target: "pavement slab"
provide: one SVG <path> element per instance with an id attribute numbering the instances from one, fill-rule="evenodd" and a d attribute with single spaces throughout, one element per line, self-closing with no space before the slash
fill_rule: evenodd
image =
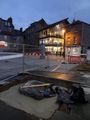
<path id="1" fill-rule="evenodd" d="M 51 120 L 81 120 L 77 118 L 77 117 L 69 115 L 69 114 L 62 112 L 57 110 Z"/>
<path id="2" fill-rule="evenodd" d="M 70 115 L 72 115 L 78 118 L 78 119 L 85 120 L 90 120 L 90 103 L 82 104 L 79 103 L 75 105 L 70 105 L 71 107 Z"/>
<path id="3" fill-rule="evenodd" d="M 0 102 L 0 120 L 34 120 L 34 118 L 33 118 L 27 114 L 22 111 L 15 109 L 10 106 L 9 106 L 3 102 L 1 100 Z"/>

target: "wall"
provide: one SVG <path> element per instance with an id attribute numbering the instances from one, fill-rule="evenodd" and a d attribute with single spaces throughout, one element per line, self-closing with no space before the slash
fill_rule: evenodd
<path id="1" fill-rule="evenodd" d="M 83 23 L 82 28 L 83 29 L 82 36 L 82 40 L 81 45 L 86 47 L 86 49 L 89 45 L 90 47 L 90 25 L 88 24 Z"/>
<path id="2" fill-rule="evenodd" d="M 82 38 L 82 24 L 74 24 L 76 25 L 69 26 L 65 28 L 66 33 L 65 34 L 65 45 L 67 46 L 71 46 L 80 45 Z M 77 41 L 75 45 L 74 43 L 74 39 L 75 35 L 77 37 Z M 77 27 L 77 31 L 76 32 L 74 31 L 75 27 Z M 68 39 L 68 38 L 70 37 L 70 43 Z M 67 30 L 70 29 L 70 32 Z"/>

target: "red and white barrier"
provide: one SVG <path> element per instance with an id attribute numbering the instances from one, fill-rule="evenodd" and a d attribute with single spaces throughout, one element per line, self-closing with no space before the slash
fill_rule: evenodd
<path id="1" fill-rule="evenodd" d="M 81 57 L 79 56 L 69 56 L 68 61 L 68 62 L 73 63 L 77 63 L 81 62 Z"/>
<path id="2" fill-rule="evenodd" d="M 35 56 L 47 56 L 45 54 L 35 53 L 26 53 L 23 55 L 29 55 L 32 56 L 30 55 Z"/>

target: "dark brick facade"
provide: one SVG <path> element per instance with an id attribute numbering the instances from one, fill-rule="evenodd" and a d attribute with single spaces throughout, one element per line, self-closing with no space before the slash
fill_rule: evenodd
<path id="1" fill-rule="evenodd" d="M 69 25 L 64 28 L 65 30 L 65 45 L 66 47 L 75 46 L 81 46 L 82 49 L 84 47 L 86 50 L 90 45 L 90 24 L 88 24 L 84 22 L 77 20 L 79 21 L 74 21 L 73 23 Z"/>

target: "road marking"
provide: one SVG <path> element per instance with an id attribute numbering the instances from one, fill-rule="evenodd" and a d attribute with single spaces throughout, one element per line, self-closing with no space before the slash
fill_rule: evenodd
<path id="1" fill-rule="evenodd" d="M 60 66 L 59 64 L 57 67 L 50 71 L 52 72 L 59 68 Z"/>
<path id="2" fill-rule="evenodd" d="M 2 56 L 1 55 L 0 60 L 12 59 L 13 58 L 23 57 L 23 54 L 14 54 L 16 55 L 12 55 Z"/>

